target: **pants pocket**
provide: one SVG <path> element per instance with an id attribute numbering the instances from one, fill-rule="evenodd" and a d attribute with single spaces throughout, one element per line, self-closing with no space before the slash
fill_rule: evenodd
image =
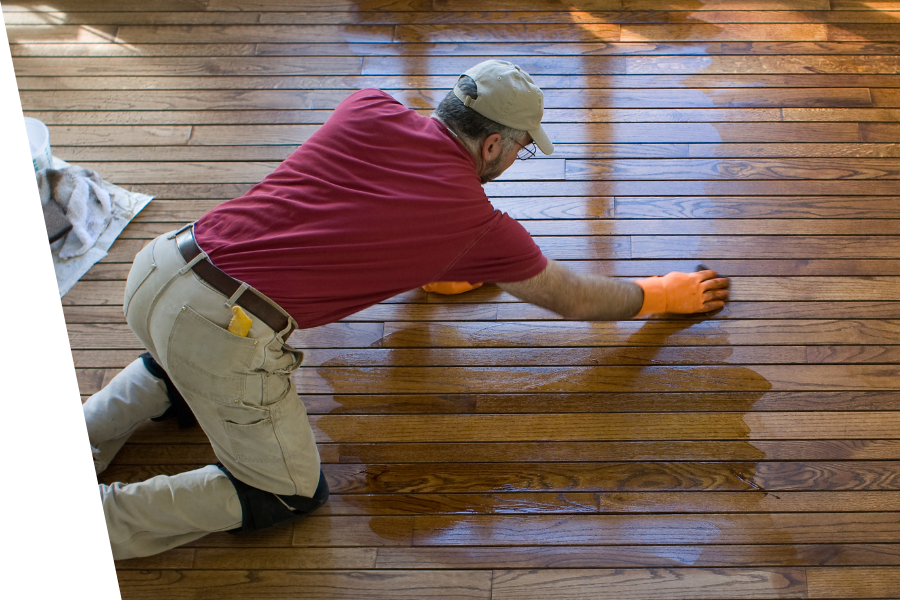
<path id="1" fill-rule="evenodd" d="M 261 405 L 262 385 L 262 374 L 250 369 L 258 344 L 256 340 L 235 335 L 196 312 L 189 306 L 184 306 L 174 321 L 167 345 L 167 372 L 188 401 L 207 401 L 220 406 L 239 408 L 243 405 L 256 406 Z M 202 408 L 191 406 L 196 412 L 205 412 Z"/>
<path id="2" fill-rule="evenodd" d="M 273 463 L 284 466 L 285 460 L 281 446 L 275 432 L 271 417 L 267 417 L 258 421 L 247 424 L 236 423 L 226 419 L 223 424 L 230 440 L 234 458 L 240 462 L 256 464 Z M 278 469 L 280 473 L 284 469 Z"/>

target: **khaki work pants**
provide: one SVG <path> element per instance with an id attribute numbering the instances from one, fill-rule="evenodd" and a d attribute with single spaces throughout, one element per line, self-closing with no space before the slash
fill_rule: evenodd
<path id="1" fill-rule="evenodd" d="M 275 494 L 313 496 L 319 480 L 320 460 L 306 412 L 289 376 L 299 365 L 303 354 L 284 343 L 283 335 L 256 318 L 247 337 L 239 337 L 226 330 L 232 316 L 229 299 L 195 275 L 178 252 L 173 232 L 159 237 L 138 253 L 127 280 L 124 305 L 128 325 L 181 392 L 210 441 L 218 459 L 240 481 Z M 209 533 L 240 527 L 243 518 L 235 487 L 217 467 L 211 466 L 172 476 L 161 475 L 140 483 L 99 485 L 114 557 L 118 559 L 155 554 L 194 540 Z M 84 414 L 98 472 L 106 467 L 134 430 L 148 418 L 163 414 L 169 405 L 163 382 L 152 376 L 138 359 L 84 404 Z"/>

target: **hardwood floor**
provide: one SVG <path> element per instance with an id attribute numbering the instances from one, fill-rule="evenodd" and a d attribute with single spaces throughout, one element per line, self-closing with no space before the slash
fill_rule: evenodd
<path id="1" fill-rule="evenodd" d="M 581 272 L 633 278 L 695 268 L 699 261 L 732 278 L 732 304 L 706 320 L 673 317 L 614 323 L 569 323 L 488 286 L 455 298 L 410 291 L 332 325 L 299 332 L 291 340 L 308 354 L 295 379 L 316 432 L 332 497 L 323 509 L 301 522 L 248 537 L 217 534 L 161 555 L 116 564 L 123 598 L 509 599 L 900 598 L 900 261 L 900 2 L 849 0 L 516 0 L 9 0 L 3 7 L 23 109 L 48 124 L 56 156 L 95 169 L 107 180 L 156 197 L 94 268 L 62 299 L 82 395 L 94 393 L 142 351 L 122 318 L 121 300 L 131 260 L 144 243 L 250 188 L 315 131 L 340 101 L 357 88 L 380 87 L 427 115 L 464 69 L 488 57 L 506 58 L 526 68 L 545 91 L 547 129 L 558 152 L 517 166 L 487 189 L 496 206 L 520 220 L 547 254 Z M 179 430 L 172 421 L 143 426 L 100 479 L 109 483 L 175 473 L 216 461 L 202 430 Z"/>

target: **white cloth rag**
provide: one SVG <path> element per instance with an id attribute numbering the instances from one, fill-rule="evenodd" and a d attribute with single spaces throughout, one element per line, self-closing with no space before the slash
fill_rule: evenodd
<path id="1" fill-rule="evenodd" d="M 154 197 L 129 191 L 107 181 L 103 181 L 104 187 L 110 195 L 112 208 L 112 218 L 107 227 L 102 232 L 94 245 L 81 255 L 66 259 L 60 256 L 61 245 L 65 242 L 65 238 L 58 240 L 50 245 L 51 252 L 61 299 L 89 271 L 92 266 L 104 258 L 117 238 L 131 221 Z M 52 169 L 61 171 L 74 166 L 54 156 L 52 160 Z"/>
<path id="2" fill-rule="evenodd" d="M 71 166 L 61 169 L 43 169 L 36 174 L 42 204 L 52 201 L 58 202 L 63 208 L 73 228 L 67 235 L 59 251 L 60 258 L 67 259 L 82 255 L 93 247 L 112 219 L 113 209 L 110 194 L 100 176 L 93 170 L 77 166 Z"/>

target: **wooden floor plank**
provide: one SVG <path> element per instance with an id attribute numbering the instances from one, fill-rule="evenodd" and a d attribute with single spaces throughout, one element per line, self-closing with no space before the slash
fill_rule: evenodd
<path id="1" fill-rule="evenodd" d="M 895 567 L 843 567 L 839 568 L 807 568 L 809 591 L 809 598 L 885 598 L 896 594 L 896 590 L 900 587 L 900 571 Z"/>
<path id="2" fill-rule="evenodd" d="M 194 556 L 193 569 L 210 569 L 219 570 L 226 569 L 298 570 L 330 569 L 369 570 L 376 568 L 376 548 L 272 548 L 252 549 L 198 548 L 193 550 Z"/>
<path id="3" fill-rule="evenodd" d="M 326 464 L 407 464 L 453 462 L 493 463 L 514 462 L 590 462 L 715 461 L 801 460 L 816 461 L 865 460 L 898 460 L 900 456 L 900 440 L 829 440 L 669 441 L 635 440 L 630 441 L 568 442 L 562 441 L 520 442 L 430 443 L 426 442 L 376 443 L 355 442 L 321 443 L 320 452 Z M 177 473 L 186 470 L 183 465 L 211 464 L 212 451 L 204 434 L 197 428 L 182 430 L 166 423 L 152 423 L 139 428 L 132 439 L 133 443 L 123 448 L 123 460 L 112 467 L 119 476 L 132 476 L 135 472 L 134 467 L 152 463 L 159 472 L 177 464 Z"/>
<path id="4" fill-rule="evenodd" d="M 789 114 L 791 118 L 786 120 L 809 121 L 813 120 L 832 121 L 893 121 L 898 119 L 897 110 L 886 108 L 864 109 L 794 109 L 801 112 L 783 113 L 790 109 L 768 108 L 624 109 L 548 109 L 543 113 L 548 122 L 575 120 L 586 122 L 733 122 L 782 121 L 782 114 Z M 157 111 L 145 111 L 138 115 L 122 112 L 72 111 L 50 111 L 29 113 L 49 124 L 90 124 L 115 123 L 138 117 L 140 124 L 168 124 L 173 121 L 218 124 L 257 122 L 262 123 L 324 123 L 331 111 L 308 109 L 307 110 L 277 111 L 256 110 L 252 112 L 234 111 L 181 111 L 177 112 Z M 49 80 L 42 78 L 19 78 L 20 90 L 41 90 L 40 84 L 46 85 Z M 122 85 L 119 78 L 92 82 L 79 78 L 74 80 L 81 85 L 94 87 L 114 81 Z M 174 87 L 167 83 L 158 87 Z M 419 110 L 427 115 L 429 110 Z M 50 79 L 54 83 L 60 80 Z"/>
<path id="5" fill-rule="evenodd" d="M 900 20 L 900 12 L 887 10 L 827 10 L 822 3 L 821 10 L 811 10 L 807 7 L 796 10 L 780 10 L 776 12 L 762 8 L 754 10 L 686 10 L 576 11 L 522 10 L 495 10 L 486 12 L 427 10 L 403 12 L 387 10 L 360 12 L 352 10 L 338 11 L 312 11 L 301 5 L 293 6 L 291 11 L 278 13 L 247 11 L 235 12 L 205 11 L 109 13 L 89 11 L 65 12 L 45 10 L 38 12 L 20 12 L 14 7 L 7 11 L 6 25 L 50 26 L 54 24 L 93 25 L 112 23 L 120 25 L 213 25 L 298 24 L 315 25 L 356 24 L 363 20 L 366 24 L 444 25 L 484 24 L 494 22 L 509 24 L 521 23 L 554 24 L 646 24 L 751 23 L 877 23 L 890 24 Z"/>
<path id="6" fill-rule="evenodd" d="M 893 41 L 899 39 L 900 33 L 897 27 L 897 23 L 883 24 L 851 24 L 843 23 L 843 24 L 832 26 L 826 26 L 827 36 L 828 40 L 833 41 L 856 41 L 860 40 L 875 41 Z"/>
<path id="7" fill-rule="evenodd" d="M 795 2 L 786 0 L 751 0 L 747 2 L 742 2 L 734 0 L 705 0 L 701 2 L 693 2 L 685 0 L 681 0 L 667 3 L 667 7 L 671 10 L 695 10 L 699 11 L 720 10 L 771 10 L 775 11 L 788 10 L 828 10 L 832 5 L 824 0 L 800 0 Z M 621 9 L 628 10 L 650 10 L 657 6 L 652 0 L 623 0 Z"/>
<path id="8" fill-rule="evenodd" d="M 90 10 L 117 11 L 139 11 L 143 12 L 166 11 L 200 11 L 208 9 L 208 2 L 204 0 L 156 0 L 140 5 L 130 5 L 117 2 L 113 0 L 97 0 L 91 2 Z M 5 3 L 3 7 L 4 12 L 26 12 L 35 11 L 39 13 L 47 11 L 48 7 L 42 3 L 31 0 L 19 0 L 14 3 Z M 68 12 L 70 11 L 77 12 L 84 10 L 85 6 L 82 0 L 55 0 L 52 10 Z"/>
<path id="9" fill-rule="evenodd" d="M 237 26 L 223 25 L 208 26 L 204 25 L 140 26 L 125 25 L 118 27 L 117 40 L 121 42 L 134 43 L 150 43 L 158 40 L 162 34 L 169 43 L 214 43 L 226 38 L 231 43 L 275 43 L 305 39 L 312 43 L 344 42 L 349 43 L 380 42 L 392 40 L 397 28 L 391 25 L 365 24 L 354 24 L 336 25 L 323 23 L 312 25 L 295 24 L 291 25 L 271 24 L 264 25 L 241 25 Z"/>
<path id="10" fill-rule="evenodd" d="M 804 412 L 771 414 L 767 413 L 681 413 L 655 415 L 651 424 L 639 413 L 596 414 L 490 415 L 327 415 L 311 417 L 319 442 L 437 442 L 653 440 L 780 439 L 897 439 L 897 415 L 887 411 L 874 413 L 821 413 L 814 415 Z"/>
<path id="11" fill-rule="evenodd" d="M 645 392 L 628 393 L 530 394 L 521 393 L 503 394 L 464 393 L 449 395 L 420 394 L 408 395 L 300 395 L 311 414 L 406 414 L 425 413 L 430 414 L 449 413 L 574 413 L 578 412 L 599 413 L 622 412 L 654 413 L 663 412 L 726 412 L 809 411 L 892 410 L 895 406 L 895 394 L 890 391 L 802 392 L 767 392 L 761 395 L 754 392 L 705 392 L 676 392 L 664 394 Z"/>
<path id="12" fill-rule="evenodd" d="M 621 599 L 692 598 L 769 598 L 802 597 L 806 591 L 806 574 L 802 569 L 760 570 L 739 569 L 729 570 L 645 570 L 639 569 L 617 570 L 572 570 L 559 569 L 551 571 L 495 570 L 492 582 L 492 598 L 499 600 L 524 600 L 546 598 L 552 595 L 573 600 L 593 598 L 598 588 Z"/>
<path id="13" fill-rule="evenodd" d="M 872 105 L 873 96 L 887 101 L 892 91 L 900 85 L 889 73 L 895 64 L 886 60 L 882 68 L 877 62 L 868 71 L 861 66 L 875 59 L 853 56 L 842 61 L 855 68 L 845 68 L 837 61 L 829 73 L 812 73 L 798 67 L 798 73 L 769 73 L 745 72 L 710 74 L 674 75 L 667 70 L 660 72 L 620 74 L 535 74 L 533 78 L 544 90 L 559 97 L 565 92 L 587 94 L 600 98 L 611 97 L 613 90 L 678 90 L 683 98 L 701 98 L 695 90 L 728 98 L 763 100 L 758 88 L 767 88 L 780 99 L 816 103 L 815 95 L 803 90 L 813 87 L 834 99 L 844 97 L 851 105 L 842 109 L 861 109 L 858 104 Z M 405 90 L 419 90 L 418 94 L 409 96 L 432 103 L 426 107 L 414 106 L 415 111 L 433 107 L 440 98 L 434 94 L 452 89 L 455 78 L 451 75 L 346 75 L 296 74 L 277 76 L 262 74 L 237 77 L 212 73 L 201 78 L 188 78 L 164 74 L 140 76 L 126 73 L 112 75 L 61 75 L 51 78 L 20 73 L 16 80 L 21 91 L 62 90 L 202 90 L 226 88 L 236 90 L 269 90 L 286 89 L 321 92 L 344 89 L 349 92 L 368 87 L 377 87 L 393 93 Z M 177 57 L 176 48 L 188 56 L 203 56 L 213 53 L 228 56 L 256 56 L 249 45 L 224 46 L 204 44 L 185 46 L 140 45 L 133 47 L 113 46 L 117 53 L 84 43 L 71 49 L 65 45 L 59 49 L 69 57 L 144 56 Z M 13 52 L 25 58 L 52 58 L 54 44 L 13 46 Z M 273 52 L 265 56 L 308 56 L 309 49 L 323 46 L 304 46 L 291 54 L 285 45 L 278 45 L 279 53 Z M 341 56 L 363 53 L 370 46 L 354 44 L 335 48 L 333 54 Z M 447 53 L 447 49 L 435 44 L 423 51 L 431 54 Z M 397 54 L 397 47 L 383 49 L 382 54 Z M 691 107 L 673 106 L 672 110 L 688 111 Z M 571 53 L 579 51 L 578 47 L 562 46 Z M 743 92 L 727 91 L 722 88 L 742 88 Z M 253 108 L 254 113 L 266 109 L 263 105 Z M 668 57 L 652 55 L 653 59 L 662 61 Z M 514 52 L 507 54 L 508 58 L 517 59 Z M 458 52 L 460 45 L 448 45 Z M 560 109 L 546 105 L 548 111 Z M 368 54 L 378 54 L 373 48 Z M 596 110 L 609 109 L 601 105 Z"/>
<path id="14" fill-rule="evenodd" d="M 897 162 L 893 159 L 850 159 L 846 158 L 824 159 L 793 159 L 744 160 L 666 159 L 642 160 L 567 160 L 565 164 L 565 179 L 647 179 L 651 180 L 670 179 L 701 179 L 705 180 L 728 179 L 896 179 L 900 173 Z M 541 178 L 537 172 L 533 178 Z"/>
<path id="15" fill-rule="evenodd" d="M 867 123 L 860 123 L 860 133 L 862 141 L 875 143 L 883 141 L 890 137 L 892 133 L 895 134 L 899 131 L 896 123 L 881 123 L 877 124 Z"/>
<path id="16" fill-rule="evenodd" d="M 730 544 L 813 543 L 891 543 L 896 541 L 896 516 L 889 513 L 868 513 L 864 515 L 775 513 L 771 514 L 689 515 L 614 515 L 592 516 L 585 515 L 445 516 L 311 517 L 294 529 L 294 546 L 365 547 L 378 546 L 403 547 L 409 530 L 415 528 L 413 546 L 548 546 L 696 544 Z"/>
<path id="17" fill-rule="evenodd" d="M 253 74 L 277 75 L 282 74 L 335 74 L 356 75 L 361 73 L 362 59 L 353 57 L 323 57 L 283 58 L 268 60 L 262 58 L 237 56 L 224 58 L 155 58 L 111 57 L 98 60 L 91 58 L 59 58 L 50 62 L 37 58 L 21 58 L 16 63 L 16 75 L 44 76 L 69 75 L 113 75 L 122 74 L 137 75 L 200 76 L 210 74 L 248 75 Z"/>
<path id="18" fill-rule="evenodd" d="M 767 566 L 774 567 L 816 565 L 827 563 L 839 565 L 847 561 L 862 565 L 865 561 L 897 564 L 897 545 L 883 544 L 833 544 L 829 545 L 703 546 L 669 545 L 665 546 L 521 547 L 443 548 L 408 548 L 382 547 L 377 549 L 377 567 L 387 569 L 457 569 L 512 568 L 516 569 L 634 567 L 716 567 Z M 217 560 L 227 564 L 243 559 L 248 567 L 267 563 L 274 566 L 289 565 L 303 565 L 303 549 L 244 548 L 240 549 L 197 549 L 198 565 Z M 179 568 L 163 566 L 148 565 L 148 569 Z M 341 549 L 334 552 L 356 551 L 358 549 Z M 142 562 L 130 561 L 137 568 Z"/>
<path id="19" fill-rule="evenodd" d="M 709 57 L 703 60 L 690 56 L 679 56 L 669 59 L 664 70 L 649 65 L 652 60 L 637 56 L 533 56 L 516 57 L 516 62 L 530 73 L 542 75 L 561 74 L 568 72 L 581 72 L 605 75 L 619 74 L 678 73 L 685 75 L 705 72 L 708 65 L 716 65 L 720 59 L 725 72 L 750 73 L 769 70 L 785 73 L 804 73 L 791 56 L 781 61 L 775 58 L 754 60 L 750 59 L 743 65 L 732 57 Z M 410 74 L 453 75 L 467 59 L 440 55 L 423 58 L 415 57 L 365 56 L 361 74 L 368 75 L 396 73 L 402 61 Z M 764 30 L 770 26 L 744 25 L 727 26 L 711 25 L 697 25 L 693 31 L 698 37 L 688 41 L 725 41 L 703 39 L 705 34 L 712 38 L 723 29 L 733 30 L 719 34 L 725 37 L 732 35 L 739 41 L 758 41 L 753 39 L 740 40 L 741 35 L 740 28 L 748 27 L 754 29 L 753 34 L 759 32 L 759 37 L 765 38 Z M 824 72 L 840 72 L 851 62 L 844 60 L 831 61 L 821 55 L 807 55 L 807 62 L 820 66 L 831 64 L 830 68 L 826 66 Z M 672 39 L 651 40 L 640 39 L 639 34 L 627 32 L 628 28 L 653 28 L 669 26 L 623 26 L 623 36 L 628 35 L 633 39 L 622 41 L 633 41 L 645 43 L 668 42 Z M 850 72 L 880 72 L 880 67 L 856 67 L 847 67 Z M 756 69 L 759 61 L 766 61 L 770 65 L 781 65 L 772 69 Z M 819 31 L 821 36 L 825 35 L 824 27 L 814 25 Z M 682 31 L 687 35 L 692 35 L 692 31 Z M 878 59 L 874 59 L 873 65 L 878 65 Z M 799 26 L 790 25 L 789 30 Z M 772 28 L 778 32 L 778 25 Z M 686 26 L 673 26 L 680 29 Z M 662 37 L 667 34 L 661 30 Z M 885 58 L 889 63 L 892 58 Z"/>
<path id="20" fill-rule="evenodd" d="M 837 198 L 825 197 L 789 197 L 769 198 L 721 197 L 623 197 L 614 199 L 614 215 L 618 219 L 676 218 L 680 219 L 703 218 L 721 219 L 726 218 L 775 218 L 794 219 L 801 218 L 900 218 L 900 198 L 886 197 Z M 599 218 L 605 216 L 601 210 L 595 210 Z M 590 206 L 585 202 L 581 206 Z"/>
<path id="21" fill-rule="evenodd" d="M 363 469 L 349 465 L 334 466 L 329 471 L 333 492 L 352 494 L 392 494 L 486 492 L 498 489 L 525 492 L 543 491 L 564 492 L 598 492 L 617 491 L 639 493 L 666 491 L 698 492 L 705 491 L 730 492 L 755 491 L 759 496 L 768 493 L 778 497 L 781 491 L 892 491 L 900 489 L 895 461 L 847 462 L 725 463 L 605 463 L 601 465 L 587 463 L 521 464 L 493 463 L 488 474 L 478 465 L 442 464 L 437 470 L 435 465 L 369 465 Z"/>
<path id="22" fill-rule="evenodd" d="M 534 492 L 467 494 L 335 494 L 321 510 L 322 515 L 374 515 L 431 514 L 567 514 L 590 513 L 613 514 L 650 513 L 657 514 L 771 512 L 897 512 L 900 507 L 900 492 L 780 492 L 775 493 L 745 492 L 673 492 L 615 492 L 585 493 Z"/>
<path id="23" fill-rule="evenodd" d="M 747 236 L 729 239 L 722 237 L 710 238 L 687 236 L 670 237 L 631 236 L 632 248 L 631 257 L 636 258 L 756 258 L 798 258 L 815 257 L 832 258 L 839 256 L 857 256 L 861 258 L 900 258 L 900 245 L 894 237 L 858 236 Z M 552 243 L 548 240 L 545 244 L 549 254 L 563 258 L 572 258 L 571 250 Z M 591 257 L 608 258 L 600 253 L 609 251 L 600 246 Z M 578 249 L 583 255 L 591 250 L 583 247 Z"/>
<path id="24" fill-rule="evenodd" d="M 894 566 L 897 562 L 898 547 L 894 544 L 817 544 L 788 545 L 757 546 L 728 545 L 602 546 L 537 547 L 423 548 L 378 548 L 377 564 L 379 568 L 451 568 L 538 569 L 628 567 L 735 567 L 758 566 L 785 567 L 850 563 L 856 565 L 872 562 Z"/>
<path id="25" fill-rule="evenodd" d="M 230 44 L 226 41 L 214 44 L 193 44 L 173 45 L 162 43 L 130 44 L 116 44 L 111 41 L 92 43 L 73 43 L 61 39 L 37 44 L 12 44 L 11 55 L 18 57 L 51 56 L 79 57 L 92 56 L 202 56 L 206 55 L 229 56 L 424 56 L 574 56 L 704 56 L 710 58 L 729 56 L 779 56 L 789 59 L 795 56 L 835 56 L 837 65 L 853 65 L 844 56 L 856 56 L 860 65 L 878 63 L 880 57 L 892 57 L 900 52 L 900 44 L 893 42 L 843 41 L 839 42 L 807 41 L 785 42 L 748 41 L 736 42 L 568 42 L 564 43 L 502 42 L 485 45 L 476 42 L 440 43 L 373 42 L 369 43 L 323 43 L 313 45 L 293 42 L 246 44 Z M 260 21 L 291 18 L 291 12 L 274 15 L 259 14 Z M 591 72 L 579 73 L 578 78 L 592 78 Z M 765 80 L 767 74 L 752 74 Z M 799 66 L 792 70 L 798 73 L 803 73 Z M 492 18 L 491 13 L 483 13 L 486 19 Z M 856 67 L 865 73 L 866 67 Z"/>
<path id="26" fill-rule="evenodd" d="M 740 24 L 677 24 L 667 25 L 636 24 L 621 26 L 620 41 L 664 41 L 677 40 L 700 41 L 794 41 L 824 40 L 830 39 L 828 26 L 820 24 L 768 24 L 764 26 L 744 23 Z"/>
<path id="27" fill-rule="evenodd" d="M 546 90 L 545 101 L 548 109 L 628 109 L 639 108 L 658 109 L 671 108 L 694 109 L 732 108 L 835 107 L 844 108 L 871 107 L 874 100 L 867 89 L 851 88 L 800 88 L 785 90 L 762 88 L 744 88 L 737 90 L 710 88 L 700 89 L 638 89 Z M 332 109 L 352 92 L 352 88 L 329 90 L 280 90 L 258 89 L 224 92 L 219 90 L 177 89 L 151 90 L 114 89 L 102 91 L 71 89 L 62 100 L 54 89 L 21 91 L 20 95 L 31 110 L 93 110 L 102 96 L 105 110 L 178 110 L 255 110 L 261 107 L 272 110 Z M 744 125 L 740 129 L 747 134 L 756 134 L 756 139 L 717 139 L 676 136 L 676 132 L 686 133 L 688 128 L 668 127 L 676 141 L 705 142 L 730 141 L 791 141 L 763 137 L 768 131 L 819 131 L 824 133 L 846 131 L 848 127 L 835 124 L 794 124 L 780 126 Z M 198 59 L 198 66 L 184 65 L 185 59 L 155 59 L 155 65 L 144 59 L 134 64 L 120 64 L 129 59 L 102 58 L 95 61 L 100 65 L 108 61 L 109 76 L 129 74 L 133 71 L 147 71 L 147 75 L 172 71 L 171 62 L 198 72 L 182 72 L 180 76 L 200 76 L 204 68 L 226 68 L 216 66 L 208 67 Z M 413 91 L 391 90 L 393 96 L 417 109 L 426 110 L 436 107 L 449 90 L 445 89 Z M 281 74 L 273 71 L 308 72 L 317 64 L 307 57 L 287 59 L 280 58 L 271 65 L 246 64 L 247 70 L 268 72 L 273 75 Z M 594 143 L 604 138 L 596 125 L 585 130 L 581 136 L 572 134 L 580 129 L 567 124 L 552 127 L 556 138 L 573 142 Z M 896 95 L 885 93 L 878 97 L 878 107 L 896 107 Z M 97 71 L 91 62 L 63 65 L 59 69 Z M 622 143 L 642 128 L 620 126 L 622 133 L 617 139 Z M 231 76 L 246 75 L 236 68 L 245 62 L 241 57 L 230 58 Z M 19 76 L 50 77 L 58 73 L 19 71 Z M 30 59 L 40 64 L 46 60 L 23 58 L 16 62 L 26 68 Z M 796 141 L 859 141 L 858 137 L 848 139 Z M 284 61 L 303 63 L 303 67 L 285 66 Z M 323 63 L 320 70 L 337 70 L 329 63 Z M 626 134 L 632 129 L 637 131 L 630 136 Z"/>
<path id="28" fill-rule="evenodd" d="M 873 106 L 877 107 L 884 106 L 886 107 L 895 106 L 900 98 L 893 90 L 887 89 L 872 89 L 872 96 Z M 868 128 L 875 130 L 879 129 L 875 124 L 870 124 Z M 890 126 L 886 130 L 890 131 Z"/>
<path id="29" fill-rule="evenodd" d="M 702 386 L 710 391 L 784 391 L 897 390 L 896 370 L 892 365 L 754 365 L 750 368 L 735 366 L 649 366 L 561 367 L 374 367 L 367 368 L 327 367 L 301 370 L 294 379 L 309 393 L 362 393 L 376 382 L 381 382 L 386 393 L 453 393 L 474 389 L 490 393 L 510 393 L 523 390 L 536 393 L 609 392 L 631 392 L 648 391 L 660 393 L 686 391 Z"/>
<path id="30" fill-rule="evenodd" d="M 289 595 L 300 588 L 305 598 L 320 600 L 340 598 L 350 600 L 397 599 L 402 598 L 420 600 L 434 599 L 487 600 L 491 598 L 490 571 L 381 571 L 363 570 L 322 572 L 289 570 L 209 570 L 193 569 L 185 571 L 118 571 L 120 587 L 124 591 L 123 598 L 156 598 L 187 592 L 198 598 L 211 598 L 214 592 L 216 598 L 227 599 Z"/>
<path id="31" fill-rule="evenodd" d="M 663 340 L 669 345 L 724 345 L 737 344 L 792 345 L 800 342 L 830 344 L 876 343 L 878 337 L 885 343 L 896 343 L 900 330 L 900 323 L 892 321 L 805 321 L 797 320 L 775 321 L 653 321 L 646 322 L 635 321 L 586 323 L 582 322 L 498 323 L 385 323 L 381 348 L 428 347 L 435 343 L 445 347 L 581 347 L 627 345 L 632 346 L 658 346 Z M 301 330 L 290 339 L 299 347 L 319 347 L 313 331 Z M 359 326 L 352 329 L 367 331 L 373 329 Z M 353 331 L 348 327 L 341 326 L 340 331 Z"/>
<path id="32" fill-rule="evenodd" d="M 900 113 L 896 109 L 882 108 L 860 109 L 848 108 L 824 109 L 812 108 L 808 109 L 802 108 L 782 108 L 783 121 L 807 121 L 822 120 L 829 121 L 833 120 L 840 121 L 877 121 L 890 122 L 900 120 Z"/>
<path id="33" fill-rule="evenodd" d="M 804 41 L 829 39 L 835 41 L 870 39 L 882 41 L 895 41 L 895 35 L 889 24 L 853 24 L 855 36 L 836 27 L 834 32 L 827 25 L 803 23 L 779 24 L 770 21 L 763 26 L 750 23 L 736 23 L 700 24 L 692 22 L 665 24 L 649 24 L 633 23 L 618 25 L 604 23 L 586 24 L 582 27 L 558 26 L 543 24 L 516 26 L 463 24 L 445 25 L 402 25 L 397 27 L 395 40 L 407 42 L 427 42 L 432 41 L 455 42 L 471 41 L 477 39 L 487 42 L 529 41 L 566 42 L 605 40 L 626 42 L 683 41 Z"/>
<path id="34" fill-rule="evenodd" d="M 523 545 L 599 545 L 639 543 L 647 544 L 760 543 L 821 543 L 822 539 L 848 543 L 895 542 L 897 529 L 896 515 L 873 513 L 862 515 L 824 514 L 773 514 L 762 515 L 693 515 L 689 516 L 659 515 L 637 517 L 622 515 L 589 516 L 583 515 L 557 516 L 553 515 L 491 516 L 425 516 L 411 517 L 415 524 L 414 546 L 448 546 L 461 545 L 484 546 L 507 544 Z M 304 537 L 317 534 L 313 528 L 330 518 L 322 517 L 308 527 L 295 529 L 295 543 Z M 374 517 L 373 519 L 406 519 L 402 517 Z"/>

